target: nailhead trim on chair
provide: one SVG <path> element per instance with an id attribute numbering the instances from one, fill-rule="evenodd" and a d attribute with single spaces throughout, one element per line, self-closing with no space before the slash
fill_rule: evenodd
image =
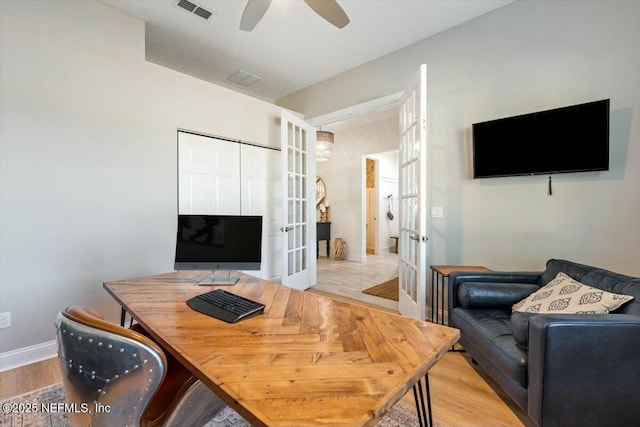
<path id="1" fill-rule="evenodd" d="M 160 390 L 166 374 L 167 360 L 161 348 L 152 340 L 137 331 L 123 330 L 104 321 L 102 315 L 89 307 L 73 306 L 59 313 L 55 323 L 64 386 L 69 388 L 68 403 L 93 401 L 94 406 L 85 413 L 70 414 L 75 418 L 74 422 L 85 425 L 108 419 L 112 425 L 133 426 L 140 423 L 164 421 L 168 425 L 180 426 L 193 424 L 202 425 L 214 417 L 224 406 L 224 402 L 202 383 L 191 376 L 178 370 L 174 377 L 183 382 L 184 395 L 176 396 L 165 392 L 156 402 L 152 399 L 156 390 Z M 119 405 L 115 411 L 104 411 L 96 409 L 105 406 Z M 154 406 L 147 407 L 152 401 Z M 79 364 L 75 359 L 82 360 Z M 150 408 L 150 413 L 144 412 Z"/>
<path id="2" fill-rule="evenodd" d="M 58 350 L 58 357 L 66 363 L 70 370 L 74 368 L 73 359 L 65 359 Z M 105 385 L 110 383 L 112 380 L 116 380 L 120 378 L 120 374 L 116 374 L 111 378 L 104 378 Z M 137 363 L 133 365 L 132 369 L 126 369 L 121 373 L 124 375 L 128 375 L 131 370 L 136 370 L 140 367 Z M 65 329 L 62 329 L 56 326 L 56 329 L 62 332 L 62 334 L 67 334 L 71 337 L 75 336 L 75 332 L 69 332 Z M 106 395 L 107 391 L 102 388 L 98 388 L 97 393 L 101 396 Z M 95 380 L 97 375 L 95 370 L 91 370 L 90 379 Z M 78 365 L 77 368 L 79 374 L 84 374 L 83 365 Z M 97 347 L 103 347 L 104 345 L 103 341 L 98 341 Z M 95 414 L 93 410 L 89 409 L 88 413 L 95 418 Z M 109 350 L 113 349 L 113 345 L 109 343 L 106 348 Z M 134 352 L 131 357 L 136 359 L 138 356 L 137 352 Z M 122 346 L 119 350 L 120 354 L 126 351 Z M 98 400 L 93 400 L 94 407 L 99 404 Z M 148 363 L 148 359 L 144 359 L 142 362 L 143 365 Z M 82 341 L 83 337 L 79 335 L 77 337 L 78 341 Z M 93 338 L 89 338 L 88 340 L 89 344 L 94 342 Z M 147 379 L 148 384 L 154 380 L 151 377 Z M 148 372 L 149 374 L 153 373 L 153 368 L 149 368 Z M 145 387 L 144 392 L 149 393 L 149 387 Z M 139 401 L 143 401 L 145 397 L 144 395 L 139 398 Z M 132 408 L 137 410 L 137 405 Z M 127 417 L 132 419 L 132 414 Z"/>

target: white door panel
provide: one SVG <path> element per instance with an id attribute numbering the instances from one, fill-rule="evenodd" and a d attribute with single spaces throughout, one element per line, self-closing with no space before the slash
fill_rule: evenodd
<path id="1" fill-rule="evenodd" d="M 276 150 L 246 145 L 242 145 L 241 152 L 241 185 L 242 189 L 241 202 L 243 215 L 261 215 L 263 219 L 262 267 L 260 272 L 248 272 L 262 278 L 276 281 L 280 281 L 280 233 L 279 229 L 281 221 L 280 176 L 281 166 L 280 153 Z"/>
<path id="2" fill-rule="evenodd" d="M 405 92 L 400 110 L 400 146 L 399 161 L 400 173 L 399 218 L 400 223 L 399 240 L 399 310 L 402 315 L 425 320 L 427 265 L 427 234 L 428 230 L 427 217 L 427 155 L 426 114 L 427 104 L 426 81 L 426 65 L 422 65 L 412 88 Z"/>
<path id="3" fill-rule="evenodd" d="M 281 235 L 282 233 L 282 262 L 281 279 L 282 284 L 298 289 L 306 289 L 316 283 L 316 244 L 315 185 L 315 128 L 284 110 L 281 116 L 281 129 L 282 189 L 283 201 Z"/>
<path id="4" fill-rule="evenodd" d="M 178 151 L 179 161 L 179 213 L 184 214 L 190 213 L 197 214 L 238 214 L 240 210 L 240 151 L 239 144 L 214 138 L 179 131 Z"/>

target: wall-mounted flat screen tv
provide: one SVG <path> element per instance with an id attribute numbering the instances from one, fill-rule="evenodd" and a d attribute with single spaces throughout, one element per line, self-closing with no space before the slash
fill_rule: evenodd
<path id="1" fill-rule="evenodd" d="M 473 178 L 480 178 L 592 171 L 609 170 L 609 99 L 597 101 L 473 124 Z"/>

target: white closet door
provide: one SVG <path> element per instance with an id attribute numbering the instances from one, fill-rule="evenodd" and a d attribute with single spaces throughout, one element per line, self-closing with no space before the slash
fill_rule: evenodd
<path id="1" fill-rule="evenodd" d="M 179 214 L 220 214 L 225 215 L 240 214 L 240 144 L 215 138 L 191 134 L 184 132 L 178 132 L 178 148 Z"/>
<path id="2" fill-rule="evenodd" d="M 242 190 L 241 203 L 243 215 L 263 215 L 262 264 L 261 272 L 249 272 L 250 274 L 274 281 L 280 281 L 281 259 L 281 234 L 280 230 L 282 210 L 280 159 L 280 151 L 247 145 L 241 145 L 241 186 Z"/>

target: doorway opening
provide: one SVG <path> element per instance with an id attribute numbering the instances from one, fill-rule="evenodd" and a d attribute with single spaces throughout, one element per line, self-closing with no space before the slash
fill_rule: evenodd
<path id="1" fill-rule="evenodd" d="M 399 187 L 399 154 L 398 150 L 363 155 L 363 191 L 362 195 L 363 203 L 362 210 L 363 214 L 362 227 L 363 246 L 366 250 L 366 256 L 393 253 L 397 253 L 397 245 L 399 229 L 398 201 Z"/>
<path id="2" fill-rule="evenodd" d="M 367 256 L 379 253 L 378 236 L 378 191 L 379 185 L 376 185 L 378 180 L 378 172 L 379 166 L 377 165 L 378 161 L 367 156 L 365 159 L 366 177 L 365 189 L 366 195 L 366 208 L 365 235 L 366 242 L 365 246 Z"/>
<path id="3" fill-rule="evenodd" d="M 399 96 L 390 96 L 366 105 L 360 105 L 316 119 L 309 119 L 310 123 L 336 134 L 336 141 L 332 159 L 318 164 L 317 174 L 326 180 L 331 202 L 331 237 L 345 239 L 347 258 L 339 261 L 323 256 L 323 241 L 318 261 L 317 282 L 314 290 L 347 297 L 397 310 L 397 302 L 361 292 L 371 287 L 398 277 L 398 255 L 394 253 L 396 240 L 389 238 L 386 215 L 389 209 L 393 214 L 393 225 L 399 222 L 397 200 L 390 200 L 393 206 L 388 205 L 387 197 L 390 193 L 397 197 L 399 158 L 398 153 L 398 136 Z M 374 186 L 369 180 L 368 198 L 366 180 L 367 158 L 373 167 Z M 384 172 L 391 162 L 396 176 L 390 176 L 389 172 Z M 385 188 L 389 183 L 389 177 L 396 187 L 393 191 Z M 395 150 L 395 157 L 388 158 L 391 154 L 388 150 Z"/>

